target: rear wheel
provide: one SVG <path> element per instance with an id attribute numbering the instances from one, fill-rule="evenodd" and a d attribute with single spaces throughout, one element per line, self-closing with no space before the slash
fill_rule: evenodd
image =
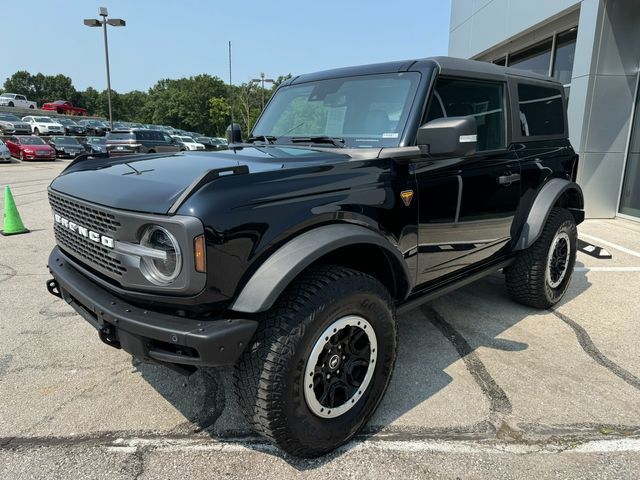
<path id="1" fill-rule="evenodd" d="M 34 109 L 35 108 L 34 105 L 30 105 L 29 107 L 30 109 Z"/>
<path id="2" fill-rule="evenodd" d="M 287 452 L 296 456 L 313 457 L 329 452 L 350 439 L 364 426 L 374 412 L 388 386 L 396 359 L 397 333 L 392 299 L 382 284 L 372 277 L 357 271 L 337 266 L 325 265 L 303 273 L 283 294 L 271 310 L 263 315 L 253 341 L 236 364 L 234 377 L 237 395 L 244 414 L 257 431 Z"/>
<path id="3" fill-rule="evenodd" d="M 505 269 L 506 284 L 509 294 L 519 303 L 538 308 L 548 308 L 556 304 L 564 296 L 569 284 L 575 263 L 576 257 L 577 230 L 574 217 L 568 210 L 561 208 L 552 208 L 544 228 L 540 236 L 532 246 L 520 253 L 512 265 Z"/>

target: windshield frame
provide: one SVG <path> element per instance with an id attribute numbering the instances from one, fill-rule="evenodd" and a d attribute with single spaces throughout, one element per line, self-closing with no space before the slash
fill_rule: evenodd
<path id="1" fill-rule="evenodd" d="M 278 88 L 267 104 L 251 131 L 251 137 L 268 139 L 279 145 L 300 145 L 309 143 L 323 147 L 335 147 L 340 146 L 357 149 L 376 148 L 391 148 L 405 146 L 407 142 L 407 132 L 413 128 L 415 111 L 423 96 L 420 91 L 425 89 L 424 83 L 432 77 L 433 70 L 429 68 L 404 71 L 381 71 L 373 73 L 355 73 L 348 75 L 329 76 L 318 78 L 314 76 L 308 80 L 286 82 Z M 393 132 L 384 132 L 380 134 L 355 132 L 347 135 L 343 133 L 332 135 L 327 134 L 327 125 L 324 126 L 325 133 L 314 134 L 289 132 L 279 135 L 272 135 L 273 128 L 278 122 L 277 118 L 273 121 L 269 118 L 270 108 L 274 108 L 279 96 L 293 89 L 307 88 L 311 85 L 318 85 L 324 82 L 340 81 L 340 89 L 347 81 L 370 80 L 366 77 L 378 77 L 382 83 L 380 89 L 386 80 L 403 77 L 411 79 L 411 83 L 407 88 L 397 122 L 393 128 Z M 282 115 L 290 105 L 292 99 L 277 115 Z M 383 102 L 385 97 L 376 97 L 372 102 Z M 306 142 L 299 140 L 311 137 L 312 141 Z M 326 137 L 314 142 L 313 137 Z M 271 121 L 271 125 L 265 126 L 266 121 Z M 393 123 L 393 118 L 389 116 L 389 122 Z M 261 131 L 261 127 L 271 129 Z M 343 124 L 340 128 L 345 129 Z"/>

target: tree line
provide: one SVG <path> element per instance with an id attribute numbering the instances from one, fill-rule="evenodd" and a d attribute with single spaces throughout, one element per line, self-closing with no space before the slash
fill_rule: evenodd
<path id="1" fill-rule="evenodd" d="M 232 115 L 235 122 L 240 123 L 245 133 L 251 130 L 262 108 L 262 98 L 268 99 L 278 86 L 292 75 L 280 76 L 271 88 L 262 90 L 261 86 L 251 82 L 230 86 L 218 77 L 205 74 L 200 74 L 186 78 L 160 80 L 146 92 L 137 90 L 122 93 L 112 90 L 112 108 L 114 120 L 165 125 L 215 136 L 223 136 L 227 126 L 231 121 Z M 26 71 L 18 71 L 5 80 L 2 91 L 25 95 L 28 99 L 36 102 L 40 106 L 46 102 L 58 100 L 67 100 L 76 105 L 87 109 L 90 115 L 108 118 L 107 90 L 99 91 L 89 86 L 85 91 L 76 90 L 71 78 L 62 74 L 55 75 L 33 74 Z"/>

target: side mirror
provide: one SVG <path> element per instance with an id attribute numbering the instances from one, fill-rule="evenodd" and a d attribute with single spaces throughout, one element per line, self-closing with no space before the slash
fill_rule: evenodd
<path id="1" fill-rule="evenodd" d="M 446 117 L 433 120 L 419 127 L 417 134 L 417 146 L 428 148 L 429 154 L 433 156 L 452 156 L 461 157 L 471 155 L 476 152 L 477 140 L 477 125 L 475 117 L 471 116 L 464 116 L 462 117 Z"/>
<path id="2" fill-rule="evenodd" d="M 233 123 L 228 126 L 226 130 L 226 137 L 229 144 L 236 143 L 242 143 L 242 132 L 241 127 L 238 123 Z"/>

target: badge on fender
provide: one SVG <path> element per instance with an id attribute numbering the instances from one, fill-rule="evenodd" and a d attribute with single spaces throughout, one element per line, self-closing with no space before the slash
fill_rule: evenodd
<path id="1" fill-rule="evenodd" d="M 400 196 L 405 206 L 409 206 L 412 200 L 414 195 L 414 191 L 412 190 L 405 190 L 400 193 Z"/>

